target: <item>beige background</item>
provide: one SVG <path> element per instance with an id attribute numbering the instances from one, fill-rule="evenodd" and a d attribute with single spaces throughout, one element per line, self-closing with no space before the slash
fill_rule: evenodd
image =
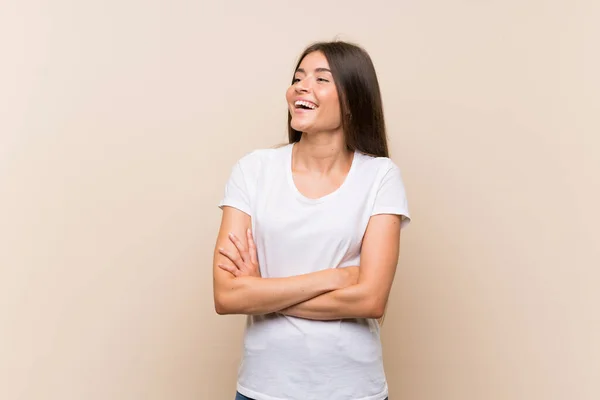
<path id="1" fill-rule="evenodd" d="M 385 359 L 392 400 L 600 399 L 600 244 L 596 228 L 600 215 L 600 78 L 600 4 L 596 1 L 343 1 L 317 2 L 265 1 L 7 1 L 0 5 L 0 358 L 0 398 L 8 400 L 128 400 L 139 399 L 232 400 L 243 324 L 242 316 L 218 317 L 212 307 L 211 256 L 221 213 L 217 206 L 232 164 L 248 151 L 285 142 L 285 92 L 298 53 L 313 40 L 340 38 L 359 42 L 371 53 L 381 80 L 393 159 L 402 167 L 414 222 L 404 233 L 400 263 L 383 332 Z"/>

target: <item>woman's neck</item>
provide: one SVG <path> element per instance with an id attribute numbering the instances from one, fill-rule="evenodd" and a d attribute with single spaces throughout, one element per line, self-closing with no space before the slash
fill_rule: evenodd
<path id="1" fill-rule="evenodd" d="M 339 171 L 345 173 L 349 170 L 353 159 L 353 152 L 348 150 L 342 134 L 336 135 L 329 134 L 325 135 L 304 133 L 299 141 L 294 145 L 293 162 L 293 169 L 299 172 L 307 172 L 321 174 L 326 174 Z"/>

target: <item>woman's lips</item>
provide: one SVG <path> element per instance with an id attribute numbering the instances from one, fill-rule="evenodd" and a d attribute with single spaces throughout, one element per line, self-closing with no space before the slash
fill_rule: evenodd
<path id="1" fill-rule="evenodd" d="M 296 113 L 301 114 L 316 111 L 312 109 L 295 108 L 294 106 L 294 113 Z"/>

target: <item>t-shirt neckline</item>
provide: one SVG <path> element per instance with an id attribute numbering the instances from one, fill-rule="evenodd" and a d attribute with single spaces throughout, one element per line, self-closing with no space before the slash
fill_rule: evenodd
<path id="1" fill-rule="evenodd" d="M 358 153 L 355 149 L 350 169 L 341 185 L 337 189 L 330 193 L 318 198 L 309 198 L 302 194 L 298 189 L 293 179 L 292 162 L 294 142 L 288 145 L 288 150 L 286 156 L 286 169 L 287 181 L 295 195 L 298 199 L 306 203 L 313 204 L 321 203 L 337 195 L 348 183 L 355 169 L 358 162 Z"/>

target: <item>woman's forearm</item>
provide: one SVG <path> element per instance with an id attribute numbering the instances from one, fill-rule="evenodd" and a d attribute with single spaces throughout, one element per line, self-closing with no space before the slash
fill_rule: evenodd
<path id="1" fill-rule="evenodd" d="M 385 311 L 385 301 L 372 295 L 372 291 L 364 284 L 357 284 L 342 289 L 331 291 L 281 310 L 280 313 L 286 315 L 315 320 L 329 320 L 351 318 L 371 318 L 380 319 Z"/>
<path id="2" fill-rule="evenodd" d="M 349 286 L 356 282 L 357 270 L 351 270 L 356 267 L 329 269 L 296 276 L 281 278 L 264 278 L 247 276 L 237 277 L 232 276 L 228 279 L 222 279 L 220 285 L 215 291 L 215 307 L 218 314 L 244 314 L 251 315 L 272 313 L 288 308 L 296 304 L 301 303 L 328 292 Z"/>

